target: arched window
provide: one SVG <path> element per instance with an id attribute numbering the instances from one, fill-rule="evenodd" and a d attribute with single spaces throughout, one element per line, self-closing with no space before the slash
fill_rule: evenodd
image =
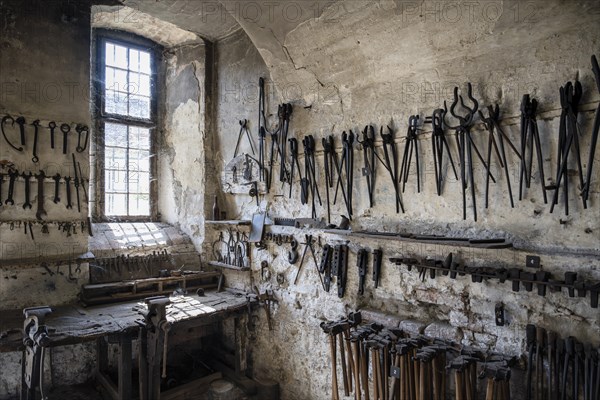
<path id="1" fill-rule="evenodd" d="M 155 135 L 157 128 L 157 72 L 160 53 L 156 44 L 132 35 L 106 30 L 96 30 L 95 40 L 96 48 L 96 93 L 95 110 L 97 134 L 95 158 L 96 166 L 96 216 L 104 220 L 152 220 L 156 218 L 156 188 L 154 158 Z"/>

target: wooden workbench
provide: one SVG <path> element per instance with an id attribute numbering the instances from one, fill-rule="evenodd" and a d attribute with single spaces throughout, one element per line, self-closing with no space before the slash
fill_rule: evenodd
<path id="1" fill-rule="evenodd" d="M 89 307 L 85 308 L 76 304 L 57 307 L 53 307 L 53 313 L 47 316 L 46 323 L 51 341 L 51 347 L 67 345 L 91 341 L 102 337 L 137 332 L 143 319 L 139 311 L 145 311 L 147 307 L 142 300 Z M 175 327 L 206 325 L 247 310 L 247 300 L 244 292 L 226 291 L 219 293 L 212 291 L 201 297 L 195 295 L 171 297 L 172 304 L 167 307 L 167 318 Z M 24 318 L 22 310 L 6 310 L 0 312 L 0 352 L 18 351 L 23 349 L 22 329 Z"/>

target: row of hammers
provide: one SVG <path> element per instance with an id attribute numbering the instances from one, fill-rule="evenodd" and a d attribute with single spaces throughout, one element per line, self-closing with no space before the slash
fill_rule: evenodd
<path id="1" fill-rule="evenodd" d="M 527 324 L 526 331 L 526 337 L 528 352 L 526 400 L 562 400 L 569 399 L 600 400 L 600 349 L 593 348 L 590 344 L 584 344 L 571 336 L 563 340 L 553 331 Z"/>
<path id="2" fill-rule="evenodd" d="M 349 396 L 353 391 L 355 400 L 445 400 L 453 386 L 456 400 L 478 400 L 478 381 L 486 379 L 485 400 L 510 400 L 510 371 L 517 359 L 496 354 L 487 354 L 478 349 L 459 347 L 448 341 L 421 336 L 410 337 L 398 328 L 386 328 L 377 323 L 363 324 L 361 312 L 354 312 L 341 320 L 321 323 L 321 327 L 328 336 L 331 356 L 331 364 L 332 400 L 339 400 L 338 369 L 338 342 L 344 395 Z M 372 384 L 368 383 L 371 376 Z"/>

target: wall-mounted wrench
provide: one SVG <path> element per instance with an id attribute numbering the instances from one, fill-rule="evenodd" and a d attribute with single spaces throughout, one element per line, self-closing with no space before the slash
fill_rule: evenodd
<path id="1" fill-rule="evenodd" d="M 68 134 L 71 130 L 71 128 L 69 124 L 63 123 L 60 128 L 60 129 L 63 134 L 63 154 L 67 155 L 68 141 Z"/>
<path id="2" fill-rule="evenodd" d="M 8 196 L 5 202 L 6 205 L 14 205 L 13 192 L 14 194 L 14 187 L 16 179 L 19 175 L 19 172 L 16 170 L 11 170 L 13 171 L 9 171 L 9 181 Z"/>
<path id="3" fill-rule="evenodd" d="M 74 171 L 74 177 L 73 181 L 76 191 L 76 195 L 78 212 L 81 212 L 81 206 L 79 189 L 80 183 L 77 167 L 77 165 L 74 152 L 73 154 L 72 152 L 73 167 Z"/>
<path id="4" fill-rule="evenodd" d="M 79 124 L 78 124 L 75 129 L 78 134 L 78 141 L 76 149 L 76 151 L 80 153 L 84 151 L 87 147 L 87 145 L 89 137 L 89 127 L 85 125 Z M 82 146 L 81 142 L 82 134 L 85 134 L 85 138 Z"/>
<path id="5" fill-rule="evenodd" d="M 66 208 L 68 209 L 72 209 L 73 207 L 71 199 L 71 190 L 70 183 L 72 179 L 71 177 L 65 177 L 64 179 L 66 184 L 67 202 Z"/>
<path id="6" fill-rule="evenodd" d="M 25 132 L 25 126 L 26 122 L 25 118 L 21 116 L 22 117 L 18 117 L 15 121 L 19 126 L 20 134 L 21 145 L 24 146 L 26 145 Z"/>
<path id="7" fill-rule="evenodd" d="M 48 126 L 49 130 L 50 128 L 50 132 L 51 148 L 54 149 L 55 147 L 55 130 L 57 126 L 56 123 L 57 122 L 51 121 Z"/>
<path id="8" fill-rule="evenodd" d="M 39 131 L 40 121 L 36 120 L 30 125 L 34 126 L 34 135 L 33 154 L 32 161 L 37 164 L 39 161 L 39 159 L 37 155 L 37 147 Z"/>
<path id="9" fill-rule="evenodd" d="M 38 205 L 37 209 L 36 218 L 39 220 L 43 220 L 43 217 L 48 216 L 44 208 L 44 183 L 46 177 L 44 171 L 40 170 L 39 174 L 35 175 L 38 182 L 38 194 L 37 205 Z"/>
<path id="10" fill-rule="evenodd" d="M 3 204 L 2 195 L 2 186 L 4 179 L 5 174 L 0 174 L 0 208 Z"/>
<path id="11" fill-rule="evenodd" d="M 52 179 L 55 181 L 55 188 L 53 201 L 56 205 L 57 204 L 61 201 L 59 194 L 60 186 L 60 182 L 62 179 L 61 175 L 57 173 Z"/>
<path id="12" fill-rule="evenodd" d="M 30 181 L 33 176 L 33 175 L 30 171 L 29 175 L 24 172 L 23 171 L 22 177 L 24 178 L 25 192 L 25 201 L 23 205 L 23 209 L 32 209 L 32 205 L 30 201 Z"/>

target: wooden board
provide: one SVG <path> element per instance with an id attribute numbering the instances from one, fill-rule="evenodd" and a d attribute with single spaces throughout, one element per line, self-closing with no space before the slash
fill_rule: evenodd
<path id="1" fill-rule="evenodd" d="M 80 343 L 96 339 L 103 336 L 137 331 L 144 317 L 139 313 L 147 310 L 146 304 L 142 300 L 84 308 L 78 305 L 68 305 L 53 308 L 53 313 L 48 316 L 46 323 L 48 327 L 52 347 Z M 220 292 L 212 291 L 201 297 L 195 295 L 172 297 L 172 304 L 167 307 L 167 319 L 174 324 L 190 325 L 200 325 L 214 322 L 236 313 L 247 311 L 247 302 L 245 293 L 233 291 Z M 21 309 L 0 311 L 0 352 L 16 351 L 22 348 L 22 328 L 24 317 Z"/>

